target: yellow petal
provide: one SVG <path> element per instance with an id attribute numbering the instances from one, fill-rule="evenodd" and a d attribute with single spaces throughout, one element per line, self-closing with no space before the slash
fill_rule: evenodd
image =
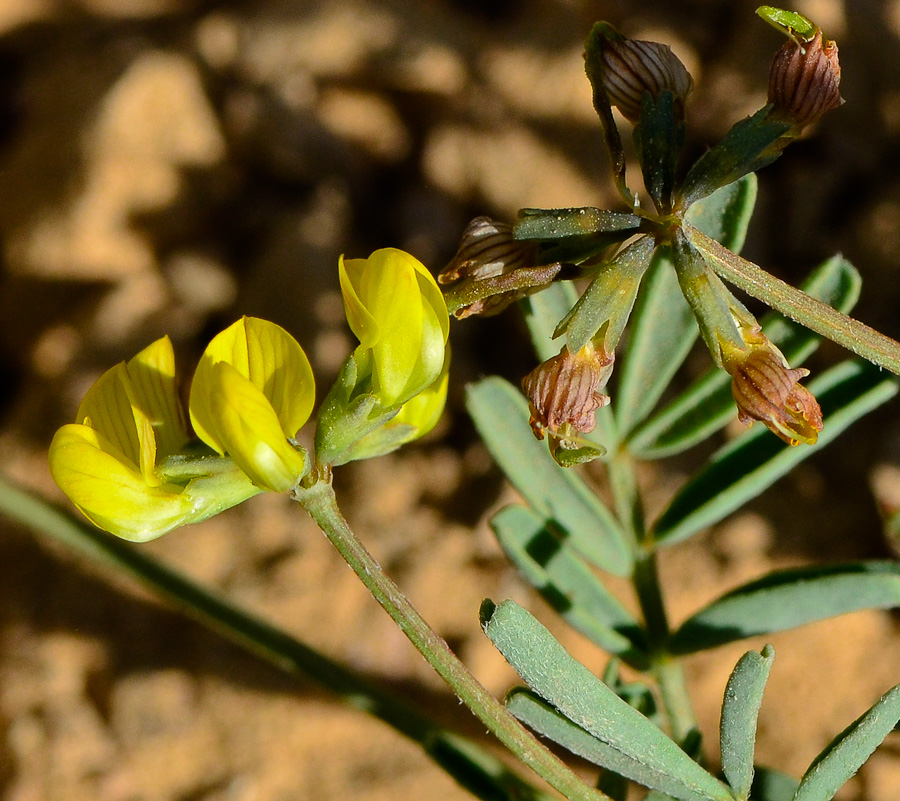
<path id="1" fill-rule="evenodd" d="M 380 335 L 379 324 L 366 308 L 359 295 L 359 288 L 368 260 L 364 259 L 357 259 L 345 260 L 342 254 L 339 258 L 339 278 L 346 316 L 351 329 L 360 342 L 362 348 L 370 348 L 378 339 Z"/>
<path id="2" fill-rule="evenodd" d="M 389 248 L 376 251 L 370 256 L 361 281 L 360 296 L 369 311 L 378 322 L 381 334 L 372 347 L 375 364 L 376 390 L 387 404 L 402 401 L 407 394 L 407 387 L 420 359 L 424 310 L 415 267 L 417 260 L 402 251 Z"/>
<path id="3" fill-rule="evenodd" d="M 415 433 L 405 441 L 409 442 L 422 437 L 434 428 L 442 415 L 446 402 L 448 386 L 449 351 L 443 368 L 434 383 L 405 403 L 391 422 L 410 425 L 415 428 Z"/>
<path id="4" fill-rule="evenodd" d="M 127 372 L 130 384 L 129 398 L 133 407 L 139 410 L 155 433 L 156 447 L 163 458 L 179 451 L 188 439 L 183 412 L 176 384 L 174 351 L 169 337 L 165 336 L 141 351 L 127 363 Z"/>
<path id="5" fill-rule="evenodd" d="M 140 462 L 140 445 L 131 404 L 122 377 L 128 373 L 125 363 L 121 363 L 106 371 L 90 388 L 80 404 L 76 418 L 77 423 L 86 423 L 99 432 L 108 444 L 109 452 L 122 461 L 139 468 Z"/>
<path id="6" fill-rule="evenodd" d="M 213 339 L 203 354 L 192 383 L 189 406 L 192 425 L 198 437 L 221 454 L 228 452 L 227 446 L 216 433 L 219 429 L 213 408 L 217 388 L 213 386 L 212 376 L 216 363 L 229 364 L 242 376 L 254 385 L 268 401 L 270 408 L 279 422 L 283 437 L 292 437 L 308 419 L 314 403 L 314 380 L 311 366 L 301 347 L 283 328 L 265 320 L 245 317 L 235 323 Z"/>
<path id="7" fill-rule="evenodd" d="M 84 425 L 67 425 L 58 430 L 51 444 L 49 455 L 50 472 L 55 481 L 85 516 L 101 528 L 128 540 L 142 542 L 153 539 L 191 520 L 191 500 L 180 492 L 180 488 L 170 486 L 150 487 L 133 463 L 123 462 L 113 454 L 116 449 L 100 432 Z"/>
<path id="8" fill-rule="evenodd" d="M 247 475 L 254 484 L 264 489 L 280 492 L 288 490 L 305 472 L 307 465 L 304 455 L 290 445 L 270 402 L 254 384 L 226 362 L 219 362 L 211 368 L 209 376 L 210 399 L 209 404 L 215 439 Z"/>

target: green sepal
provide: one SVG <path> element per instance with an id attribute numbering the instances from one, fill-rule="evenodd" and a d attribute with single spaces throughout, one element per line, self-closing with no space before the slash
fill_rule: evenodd
<path id="1" fill-rule="evenodd" d="M 900 721 L 900 684 L 889 690 L 871 707 L 842 732 L 818 755 L 802 778 L 793 797 L 793 801 L 830 801 L 842 786 L 853 776 Z"/>
<path id="2" fill-rule="evenodd" d="M 655 243 L 650 236 L 640 238 L 620 251 L 608 262 L 601 266 L 597 274 L 571 311 L 560 323 L 555 333 L 566 331 L 569 350 L 574 354 L 596 336 L 605 325 L 603 334 L 605 347 L 610 351 L 614 349 L 631 313 L 643 275 L 649 266 Z"/>
<path id="3" fill-rule="evenodd" d="M 791 446 L 783 442 L 761 425 L 741 436 L 715 454 L 707 465 L 678 492 L 653 526 L 651 537 L 658 543 L 667 545 L 678 542 L 719 521 L 746 502 L 759 494 L 796 465 L 827 445 L 855 421 L 897 394 L 898 388 L 896 380 L 871 364 L 849 360 L 830 369 L 808 385 L 817 398 L 824 414 L 824 428 L 814 445 Z"/>
<path id="4" fill-rule="evenodd" d="M 740 658 L 728 680 L 723 700 L 720 728 L 720 748 L 723 774 L 739 799 L 747 799 L 751 789 L 754 772 L 754 757 L 758 716 L 764 690 L 774 658 L 774 649 L 767 644 L 761 652 L 749 651 Z"/>
<path id="5" fill-rule="evenodd" d="M 812 41 L 820 28 L 804 16 L 798 13 L 769 6 L 761 6 L 755 11 L 758 16 L 799 44 Z"/>
<path id="6" fill-rule="evenodd" d="M 660 245 L 654 253 L 650 268 L 643 281 L 631 319 L 627 350 L 620 360 L 616 370 L 619 380 L 613 407 L 619 428 L 626 436 L 643 421 L 653 408 L 692 348 L 698 333 L 695 318 L 680 289 L 674 269 L 673 256 L 670 245 Z M 756 176 L 750 174 L 702 199 L 689 208 L 688 215 L 701 230 L 737 252 L 743 244 L 756 196 Z"/>
<path id="7" fill-rule="evenodd" d="M 715 433 L 735 418 L 735 407 L 730 388 L 731 376 L 719 369 L 712 369 L 696 380 L 673 400 L 631 432 L 628 439 L 629 450 L 642 459 L 657 459 L 684 451 Z M 861 283 L 858 271 L 842 256 L 836 255 L 819 265 L 799 286 L 808 294 L 845 313 L 850 311 L 858 299 Z M 773 311 L 761 318 L 762 330 L 782 352 L 790 364 L 797 365 L 815 351 L 821 342 L 821 336 Z M 705 199 L 692 208 L 705 203 Z"/>
<path id="8" fill-rule="evenodd" d="M 685 179 L 678 205 L 684 210 L 696 201 L 751 172 L 755 172 L 776 160 L 789 140 L 783 138 L 791 128 L 791 123 L 767 119 L 769 107 L 765 106 L 753 115 L 738 122 L 726 133 L 722 140 L 701 156 L 690 169 Z"/>
<path id="9" fill-rule="evenodd" d="M 622 699 L 587 668 L 572 657 L 544 626 L 522 607 L 511 600 L 496 606 L 487 600 L 482 606 L 482 622 L 485 633 L 543 703 L 530 694 L 515 693 L 508 701 L 509 710 L 546 736 L 565 738 L 564 746 L 601 765 L 653 789 L 660 789 L 684 801 L 734 801 L 729 789 L 695 762 L 653 723 Z"/>
<path id="10" fill-rule="evenodd" d="M 631 570 L 632 558 L 623 530 L 613 514 L 573 471 L 561 470 L 550 454 L 546 444 L 535 439 L 528 423 L 529 415 L 527 400 L 509 382 L 494 376 L 469 386 L 467 393 L 467 407 L 483 440 L 499 466 L 536 514 L 543 519 L 554 521 L 555 529 L 583 556 L 594 564 L 616 575 L 625 575 Z"/>
<path id="11" fill-rule="evenodd" d="M 547 603 L 571 626 L 609 653 L 618 655 L 625 663 L 639 670 L 647 670 L 650 664 L 644 633 L 635 619 L 603 584 L 600 578 L 554 529 L 552 522 L 543 519 L 522 506 L 508 506 L 493 516 L 490 523 L 504 552 L 520 573 L 542 596 Z"/>
<path id="12" fill-rule="evenodd" d="M 341 465 L 354 458 L 352 451 L 353 446 L 369 433 L 390 420 L 398 413 L 401 405 L 385 408 L 379 403 L 375 395 L 368 393 L 354 395 L 357 385 L 359 371 L 355 356 L 351 354 L 344 362 L 335 382 L 319 409 L 315 440 L 316 457 L 318 462 L 334 466 Z"/>
<path id="13" fill-rule="evenodd" d="M 693 614 L 671 635 L 668 647 L 674 654 L 686 654 L 708 649 L 749 637 L 786 630 L 824 619 L 865 609 L 884 609 L 900 607 L 900 564 L 887 561 L 868 561 L 844 564 L 794 568 L 776 571 L 732 590 Z"/>
<path id="14" fill-rule="evenodd" d="M 656 99 L 648 92 L 644 92 L 641 105 L 641 122 L 634 128 L 633 135 L 646 189 L 659 213 L 663 215 L 670 213 L 672 209 L 677 166 L 685 138 L 685 124 L 680 114 L 676 113 L 676 96 L 671 90 L 663 90 Z"/>

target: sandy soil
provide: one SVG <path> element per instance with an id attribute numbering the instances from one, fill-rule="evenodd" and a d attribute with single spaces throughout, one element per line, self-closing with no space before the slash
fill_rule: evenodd
<path id="1" fill-rule="evenodd" d="M 689 145 L 694 154 L 764 102 L 767 62 L 780 39 L 752 15 L 754 4 L 701 0 L 678 2 L 456 0 L 266 0 L 226 3 L 197 0 L 0 0 L 0 362 L 9 388 L 0 394 L 0 462 L 3 474 L 61 502 L 46 472 L 45 450 L 55 428 L 71 419 L 84 390 L 105 369 L 167 332 L 187 368 L 210 336 L 243 313 L 268 317 L 291 329 L 312 357 L 320 387 L 326 387 L 352 343 L 342 320 L 336 269 L 338 253 L 361 256 L 380 246 L 405 247 L 436 270 L 449 260 L 465 222 L 480 213 L 510 219 L 521 206 L 614 205 L 581 60 L 581 42 L 593 20 L 606 17 L 632 36 L 669 41 L 696 78 Z M 469 797 L 405 739 L 308 684 L 291 681 L 137 590 L 0 520 L 0 789 L 10 801 L 227 801 L 461 799 Z M 348 516 L 385 567 L 490 689 L 501 695 L 516 679 L 480 632 L 476 613 L 481 599 L 513 597 L 533 609 L 588 666 L 601 671 L 605 656 L 559 624 L 505 563 L 487 527 L 489 514 L 514 498 L 478 442 L 461 404 L 464 382 L 492 372 L 517 380 L 534 365 L 520 323 L 512 310 L 499 318 L 454 325 L 455 369 L 448 416 L 427 442 L 396 455 L 342 469 L 336 483 Z M 759 209 L 745 253 L 791 281 L 838 249 L 860 267 L 866 283 L 857 316 L 895 336 L 900 335 L 900 46 L 900 2 L 798 1 L 841 45 L 846 105 L 762 175 Z M 284 498 L 266 496 L 145 548 L 372 678 L 426 703 L 446 724 L 488 744 L 484 731 L 441 685 L 302 513 Z M 865 420 L 741 513 L 663 556 L 666 590 L 676 622 L 720 592 L 776 566 L 888 555 L 870 486 L 873 468 L 900 461 L 897 403 Z M 761 717 L 760 761 L 797 774 L 834 735 L 900 678 L 900 643 L 894 615 L 872 611 L 772 637 L 778 655 Z M 708 742 L 715 741 L 718 704 L 730 668 L 752 640 L 689 660 L 691 689 Z M 840 798 L 846 801 L 895 801 L 900 795 L 899 743 L 890 740 Z M 651 503 L 660 505 L 697 462 L 689 458 L 648 467 L 643 476 Z M 807 366 L 819 370 L 842 355 L 826 346 Z M 887 471 L 887 492 L 900 483 Z"/>

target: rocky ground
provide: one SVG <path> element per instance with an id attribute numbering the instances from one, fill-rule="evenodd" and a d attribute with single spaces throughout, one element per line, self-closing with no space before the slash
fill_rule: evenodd
<path id="1" fill-rule="evenodd" d="M 632 36 L 670 42 L 695 76 L 689 148 L 695 154 L 764 102 L 767 62 L 782 40 L 753 16 L 753 3 L 598 0 L 246 0 L 0 0 L 0 365 L 8 380 L 0 398 L 0 471 L 57 502 L 63 499 L 47 475 L 45 451 L 55 428 L 71 419 L 83 392 L 103 370 L 168 332 L 185 367 L 193 363 L 210 337 L 242 313 L 268 317 L 294 332 L 312 358 L 320 387 L 326 387 L 352 343 L 343 321 L 336 268 L 339 253 L 362 257 L 379 246 L 405 247 L 437 271 L 451 257 L 465 222 L 481 213 L 509 220 L 521 206 L 615 205 L 581 60 L 582 40 L 594 19 L 607 18 Z M 0 789 L 10 801 L 354 801 L 469 797 L 406 740 L 312 685 L 287 679 L 118 579 L 4 521 L 0 524 Z M 428 441 L 398 454 L 343 469 L 336 482 L 348 516 L 383 564 L 493 693 L 502 694 L 516 679 L 480 632 L 476 612 L 482 597 L 514 597 L 552 624 L 553 617 L 504 562 L 485 523 L 491 512 L 514 497 L 478 441 L 461 405 L 464 382 L 494 372 L 516 380 L 534 364 L 513 310 L 500 317 L 454 324 L 455 364 L 448 415 Z M 900 337 L 900 1 L 797 0 L 841 44 L 845 106 L 761 175 L 761 196 L 746 254 L 791 281 L 838 249 L 860 268 L 865 282 L 858 317 Z M 488 743 L 481 727 L 449 695 L 302 513 L 284 498 L 262 496 L 226 514 L 143 547 L 372 678 L 422 701 L 447 724 Z M 666 587 L 676 621 L 718 593 L 769 568 L 818 560 L 887 557 L 872 490 L 897 491 L 900 436 L 896 402 L 865 420 L 735 518 L 664 555 Z M 772 638 L 778 655 L 761 718 L 760 761 L 796 773 L 842 728 L 900 678 L 900 637 L 892 614 L 861 613 Z M 708 741 L 715 741 L 717 708 L 728 673 L 747 642 L 690 660 L 691 688 Z M 889 741 L 841 797 L 847 801 L 894 801 L 900 794 L 898 742 Z M 691 464 L 687 461 L 655 465 L 643 475 L 654 503 L 673 491 Z M 565 644 L 590 667 L 602 670 L 603 655 L 557 625 Z M 842 354 L 826 346 L 808 366 L 819 370 Z"/>

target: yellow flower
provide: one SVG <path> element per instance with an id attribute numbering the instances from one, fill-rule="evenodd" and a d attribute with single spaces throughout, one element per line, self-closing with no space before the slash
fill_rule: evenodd
<path id="1" fill-rule="evenodd" d="M 258 318 L 244 317 L 214 338 L 205 351 L 196 371 L 191 388 L 189 406 L 191 422 L 199 438 L 220 454 L 228 454 L 257 487 L 273 491 L 286 491 L 308 471 L 307 455 L 289 442 L 310 416 L 314 403 L 314 379 L 308 359 L 299 344 L 280 326 Z"/>
<path id="2" fill-rule="evenodd" d="M 187 442 L 188 436 L 176 390 L 174 356 L 170 339 L 163 337 L 126 362 L 111 368 L 91 387 L 78 409 L 77 423 L 64 426 L 56 433 L 49 450 L 49 467 L 54 480 L 86 517 L 99 527 L 126 539 L 142 542 L 153 539 L 178 526 L 200 521 L 259 492 L 246 478 L 207 460 L 201 470 L 188 475 L 183 485 L 160 468 L 164 460 L 175 455 Z"/>
<path id="3" fill-rule="evenodd" d="M 346 314 L 351 328 L 361 343 L 354 353 L 359 381 L 371 381 L 369 390 L 384 407 L 402 404 L 433 384 L 441 372 L 445 359 L 445 351 L 449 330 L 449 320 L 446 305 L 435 280 L 424 266 L 412 256 L 398 249 L 389 248 L 376 251 L 367 259 L 339 260 L 339 273 Z"/>

